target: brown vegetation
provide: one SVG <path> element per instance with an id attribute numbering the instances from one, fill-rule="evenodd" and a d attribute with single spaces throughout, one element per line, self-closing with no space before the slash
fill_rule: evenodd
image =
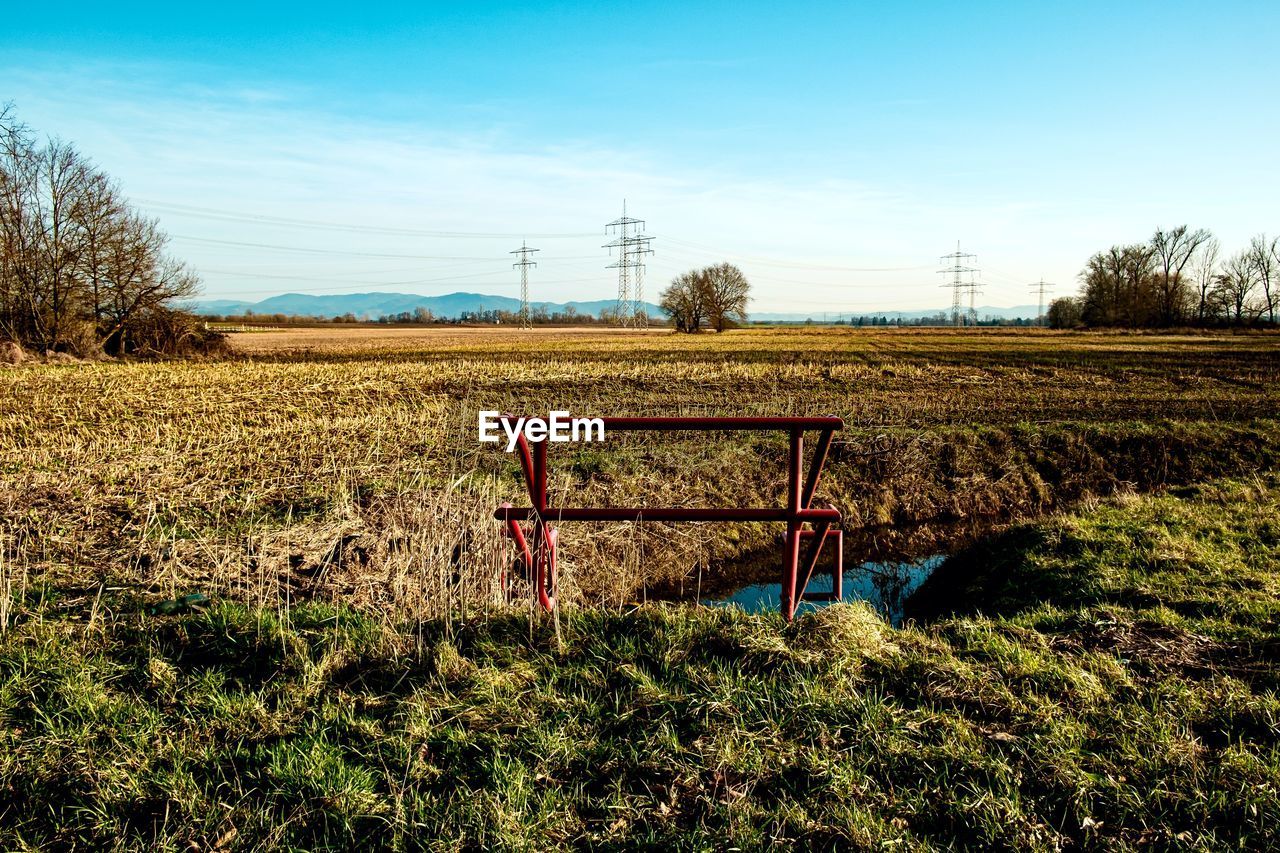
<path id="1" fill-rule="evenodd" d="M 660 305 L 667 314 L 674 329 L 679 332 L 695 333 L 702 330 L 704 323 L 721 333 L 732 325 L 746 322 L 750 286 L 744 274 L 734 265 L 727 262 L 680 274 L 661 294 Z"/>
<path id="2" fill-rule="evenodd" d="M 1275 324 L 1280 310 L 1280 238 L 1268 239 L 1263 233 L 1255 236 L 1247 247 L 1223 261 L 1218 240 L 1206 229 L 1190 229 L 1185 225 L 1167 231 L 1159 228 L 1148 242 L 1114 246 L 1091 257 L 1080 275 L 1082 285 L 1079 297 L 1056 299 L 1046 315 L 1050 326 L 1068 329 L 1080 324 L 1092 327 L 1165 328 L 1187 325 L 1205 326 Z"/>
<path id="3" fill-rule="evenodd" d="M 10 108 L 0 107 L 0 341 L 6 340 L 42 352 L 62 352 L 84 357 L 142 352 L 178 353 L 217 350 L 222 338 L 173 307 L 174 302 L 196 295 L 198 281 L 192 270 L 166 253 L 167 238 L 156 222 L 131 209 L 117 184 L 69 144 L 55 139 L 38 146 L 33 133 L 15 119 Z"/>
<path id="4" fill-rule="evenodd" d="M 483 408 L 533 413 L 566 407 L 576 415 L 677 414 L 837 414 L 845 419 L 818 498 L 840 507 L 858 541 L 899 541 L 912 526 L 1033 515 L 1082 495 L 1169 484 L 1275 464 L 1280 339 L 1265 335 L 1236 336 L 802 330 L 739 331 L 711 339 L 655 333 L 431 329 L 297 330 L 236 334 L 234 344 L 253 355 L 210 363 L 26 364 L 0 374 L 0 510 L 6 570 L 73 586 L 128 585 L 169 594 L 197 588 L 263 603 L 313 597 L 352 601 L 389 616 L 493 605 L 499 543 L 491 511 L 501 499 L 524 503 L 513 458 L 476 442 L 476 411 Z M 773 438 L 749 435 L 680 438 L 612 435 L 605 444 L 558 447 L 551 452 L 553 503 L 753 505 L 781 498 L 785 447 Z M 778 530 L 764 526 L 564 525 L 564 602 L 623 603 L 654 587 L 719 572 L 725 561 L 774 543 Z"/>

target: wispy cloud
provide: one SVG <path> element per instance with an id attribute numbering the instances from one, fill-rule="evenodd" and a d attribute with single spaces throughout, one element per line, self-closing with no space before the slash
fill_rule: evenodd
<path id="1" fill-rule="evenodd" d="M 458 130 L 419 116 L 360 119 L 315 107 L 317 93 L 298 87 L 239 81 L 221 85 L 207 68 L 193 74 L 139 63 L 3 71 L 6 85 L 28 123 L 72 139 L 120 180 L 132 198 L 153 202 L 178 251 L 202 270 L 208 295 L 266 295 L 279 290 L 331 290 L 352 279 L 354 291 L 418 280 L 426 293 L 451 289 L 452 276 L 475 290 L 509 288 L 514 280 L 507 255 L 522 234 L 577 234 L 545 241 L 535 282 L 547 299 L 601 298 L 613 291 L 602 224 L 618 215 L 623 197 L 658 237 L 649 273 L 652 293 L 672 275 L 697 263 L 737 260 L 756 281 L 759 310 L 784 310 L 799 303 L 828 304 L 833 311 L 878 307 L 931 308 L 945 303 L 929 264 L 959 236 L 979 244 L 1009 246 L 1027 216 L 1027 205 L 1005 202 L 964 205 L 918 197 L 873 176 L 864 181 L 825 176 L 823 164 L 790 164 L 781 176 L 742 174 L 723 168 L 689 168 L 675 152 L 611 145 L 588 139 L 528 140 L 498 126 Z M 280 224 L 273 217 L 383 228 L 510 235 L 466 240 Z M 986 295 L 991 302 L 1023 302 L 1023 293 L 997 287 Z M 405 255 L 421 261 L 415 276 L 405 276 Z"/>

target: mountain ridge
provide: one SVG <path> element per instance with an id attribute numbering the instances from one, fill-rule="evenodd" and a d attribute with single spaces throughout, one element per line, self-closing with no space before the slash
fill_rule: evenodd
<path id="1" fill-rule="evenodd" d="M 254 302 L 238 300 L 208 299 L 191 301 L 188 306 L 197 313 L 222 315 L 241 314 L 247 311 L 265 315 L 277 314 L 329 318 L 350 313 L 363 320 L 377 320 L 384 316 L 425 308 L 440 319 L 456 319 L 463 313 L 474 314 L 495 310 L 517 312 L 521 303 L 514 297 L 461 291 L 435 296 L 376 291 L 365 293 L 320 295 L 289 292 Z M 912 320 L 950 313 L 940 308 L 932 310 L 886 310 L 859 312 L 751 312 L 750 320 L 766 322 L 845 321 L 876 317 Z M 534 310 L 544 306 L 549 313 L 563 312 L 570 306 L 580 314 L 598 315 L 600 311 L 614 308 L 615 299 L 560 302 L 530 302 Z M 1011 307 L 979 306 L 976 310 L 980 318 L 993 317 L 1006 320 L 1036 318 L 1039 306 L 1020 305 Z M 645 302 L 650 317 L 664 320 L 665 314 L 658 305 Z"/>
<path id="2" fill-rule="evenodd" d="M 458 292 L 433 296 L 387 292 L 324 295 L 284 293 L 255 302 L 217 299 L 195 300 L 189 304 L 193 311 L 204 314 L 243 314 L 246 310 L 258 314 L 278 314 L 329 318 L 350 313 L 363 320 L 377 320 L 384 316 L 413 311 L 420 307 L 431 311 L 437 318 L 455 319 L 465 312 L 473 314 L 494 310 L 518 312 L 521 300 L 512 297 L 489 294 Z M 537 301 L 529 303 L 532 309 L 545 308 L 550 313 L 562 313 L 569 307 L 581 314 L 597 315 L 601 310 L 613 308 L 615 300 L 606 300 L 557 302 Z M 664 318 L 665 314 L 659 306 L 645 302 L 650 317 Z"/>

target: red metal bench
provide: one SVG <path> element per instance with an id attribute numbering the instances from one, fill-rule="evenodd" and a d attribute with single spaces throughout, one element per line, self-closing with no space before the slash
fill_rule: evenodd
<path id="1" fill-rule="evenodd" d="M 833 507 L 812 509 L 810 505 L 835 432 L 844 426 L 839 417 L 763 417 L 759 418 L 673 417 L 616 417 L 603 419 L 606 435 L 611 431 L 786 431 L 789 436 L 786 506 L 757 508 L 611 507 L 553 507 L 548 504 L 547 440 L 528 442 L 522 432 L 517 439 L 517 449 L 532 507 L 515 507 L 505 502 L 494 512 L 517 547 L 517 560 L 532 584 L 537 601 L 547 610 L 555 606 L 557 535 L 552 521 L 679 521 L 786 522 L 786 535 L 782 564 L 781 611 L 791 621 L 800 602 L 841 600 L 843 568 L 841 514 Z M 827 539 L 835 540 L 832 593 L 807 594 L 808 585 Z M 804 469 L 804 433 L 817 430 L 818 438 L 806 475 Z M 808 541 L 808 549 L 801 558 L 801 541 Z M 501 415 L 500 420 L 516 421 L 513 415 Z M 532 521 L 527 534 L 520 522 Z M 506 571 L 502 578 L 504 590 L 508 587 Z"/>

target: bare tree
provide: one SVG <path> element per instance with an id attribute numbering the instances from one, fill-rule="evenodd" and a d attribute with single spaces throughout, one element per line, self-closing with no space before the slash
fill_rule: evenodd
<path id="1" fill-rule="evenodd" d="M 1215 238 L 1211 237 L 1202 244 L 1193 261 L 1189 274 L 1196 291 L 1196 321 L 1200 324 L 1204 324 L 1215 318 L 1221 310 L 1221 300 L 1217 298 L 1217 280 L 1220 255 L 1220 242 Z"/>
<path id="2" fill-rule="evenodd" d="M 66 142 L 53 139 L 38 147 L 31 132 L 17 121 L 10 107 L 0 108 L 0 335 L 35 348 L 71 351 L 83 355 L 104 350 L 119 354 L 130 350 L 130 327 L 146 325 L 149 341 L 166 340 L 185 347 L 194 327 L 169 306 L 173 301 L 195 295 L 198 283 L 195 273 L 166 254 L 167 238 L 156 223 L 130 210 L 115 183 Z"/>
<path id="3" fill-rule="evenodd" d="M 1155 287 L 1157 322 L 1164 327 L 1182 321 L 1187 300 L 1187 292 L 1183 272 L 1199 248 L 1213 237 L 1207 229 L 1190 230 L 1186 224 L 1168 231 L 1157 229 L 1150 242 L 1156 267 Z"/>
<path id="4" fill-rule="evenodd" d="M 198 277 L 183 263 L 163 254 L 167 239 L 156 222 L 130 213 L 121 221 L 121 235 L 112 244 L 102 308 L 102 319 L 97 329 L 99 346 L 107 352 L 117 354 L 129 351 L 129 328 L 132 322 L 174 301 L 194 296 L 198 289 Z"/>
<path id="5" fill-rule="evenodd" d="M 25 341 L 31 328 L 34 310 L 33 295 L 36 288 L 36 236 L 30 208 L 37 178 L 36 171 L 37 162 L 33 136 L 27 127 L 17 120 L 9 104 L 0 110 L 0 335 L 14 341 Z"/>
<path id="6" fill-rule="evenodd" d="M 1272 259 L 1276 266 L 1280 268 L 1280 238 L 1272 241 L 1271 248 Z"/>
<path id="7" fill-rule="evenodd" d="M 688 333 L 699 332 L 706 317 L 706 307 L 704 303 L 704 291 L 700 271 L 689 271 L 677 276 L 660 295 L 660 306 L 667 314 L 676 331 Z"/>
<path id="8" fill-rule="evenodd" d="M 1232 256 L 1225 264 L 1218 280 L 1219 288 L 1228 313 L 1228 318 L 1237 325 L 1242 325 L 1255 319 L 1263 310 L 1262 306 L 1257 305 L 1254 295 L 1258 283 L 1251 251 L 1245 249 Z"/>
<path id="9" fill-rule="evenodd" d="M 1060 297 L 1051 301 L 1046 311 L 1045 320 L 1048 326 L 1055 329 L 1068 329 L 1073 328 L 1079 324 L 1081 319 L 1081 310 L 1078 300 L 1071 297 Z"/>
<path id="10" fill-rule="evenodd" d="M 723 332 L 731 322 L 746 322 L 750 288 L 749 282 L 739 268 L 727 262 L 708 267 L 701 271 L 700 276 L 708 319 L 717 332 Z"/>
<path id="11" fill-rule="evenodd" d="M 1154 266 L 1155 250 L 1147 244 L 1135 244 L 1125 248 L 1123 269 L 1126 287 L 1129 296 L 1129 326 L 1134 327 L 1150 325 L 1158 308 L 1153 304 Z"/>
<path id="12" fill-rule="evenodd" d="M 1109 250 L 1092 255 L 1080 275 L 1082 282 L 1081 308 L 1084 322 L 1091 326 L 1110 326 L 1119 324 L 1122 312 L 1123 292 L 1123 249 L 1119 246 L 1112 246 Z"/>
<path id="13" fill-rule="evenodd" d="M 1280 295 L 1280 268 L 1280 237 L 1268 242 L 1265 234 L 1259 234 L 1252 239 L 1247 250 L 1253 264 L 1256 281 L 1261 285 L 1263 292 L 1263 299 L 1268 321 L 1274 323 Z"/>
<path id="14" fill-rule="evenodd" d="M 77 275 L 80 235 L 77 222 L 85 201 L 84 195 L 90 171 L 87 163 L 72 146 L 59 140 L 50 140 L 38 155 L 38 179 L 33 207 L 37 234 L 37 269 L 39 278 L 33 295 L 35 299 L 35 343 L 44 348 L 68 347 L 74 349 L 81 338 L 80 329 L 73 328 L 77 320 L 76 310 L 82 279 Z"/>
<path id="15" fill-rule="evenodd" d="M 107 321 L 106 299 L 110 288 L 109 278 L 119 241 L 126 239 L 127 221 L 127 208 L 117 187 L 104 173 L 92 173 L 87 178 L 83 201 L 77 213 L 77 225 L 79 229 L 78 270 L 84 282 L 89 308 L 88 313 L 97 330 Z"/>
<path id="16" fill-rule="evenodd" d="M 1154 322 L 1156 314 L 1154 287 L 1155 269 L 1154 264 L 1155 250 L 1146 244 L 1133 244 L 1125 246 L 1114 246 L 1105 252 L 1100 252 L 1091 257 L 1081 276 L 1083 282 L 1082 307 L 1084 323 L 1093 326 L 1120 326 L 1139 327 Z"/>

